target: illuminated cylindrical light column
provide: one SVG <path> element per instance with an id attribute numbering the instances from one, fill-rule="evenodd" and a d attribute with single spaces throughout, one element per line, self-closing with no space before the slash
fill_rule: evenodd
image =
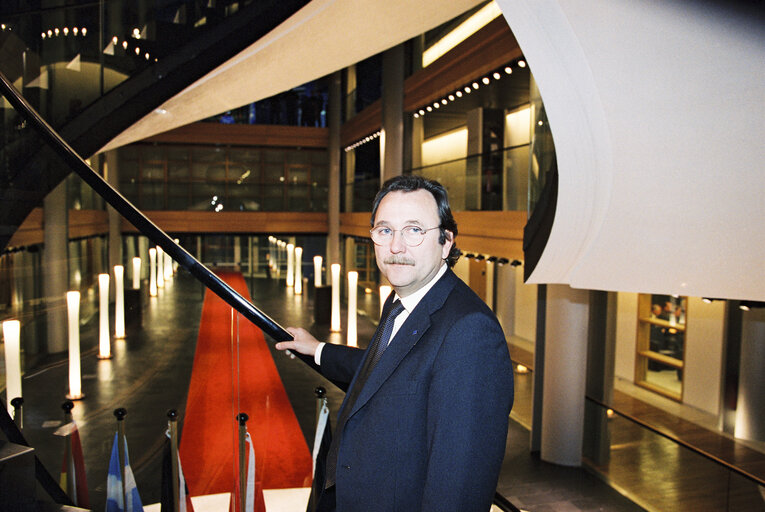
<path id="1" fill-rule="evenodd" d="M 357 347 L 357 311 L 358 279 L 358 272 L 354 271 L 348 271 L 348 303 L 347 312 L 348 316 L 347 337 L 347 345 L 353 347 Z"/>
<path id="2" fill-rule="evenodd" d="M 160 246 L 156 246 L 157 256 L 157 273 L 156 271 L 157 287 L 160 288 L 164 288 L 164 251 Z"/>
<path id="3" fill-rule="evenodd" d="M 157 296 L 156 275 L 156 256 L 157 256 L 155 248 L 149 248 L 150 264 L 150 296 Z"/>
<path id="4" fill-rule="evenodd" d="M 132 280 L 132 287 L 136 290 L 140 289 L 140 283 L 141 261 L 141 257 L 134 257 L 132 260 L 133 275 Z"/>
<path id="5" fill-rule="evenodd" d="M 115 285 L 115 337 L 120 339 L 125 337 L 125 320 L 124 297 L 124 268 L 121 264 L 114 267 Z"/>
<path id="6" fill-rule="evenodd" d="M 391 286 L 387 285 L 382 285 L 379 287 L 380 301 L 380 313 L 382 314 L 383 307 L 386 300 L 392 290 Z"/>
<path id="7" fill-rule="evenodd" d="M 317 288 L 321 286 L 322 280 L 321 276 L 322 264 L 322 256 L 318 255 L 313 258 L 314 264 L 314 283 Z"/>
<path id="8" fill-rule="evenodd" d="M 294 245 L 290 243 L 291 244 L 287 244 L 287 265 L 286 286 L 290 287 L 294 286 Z"/>
<path id="9" fill-rule="evenodd" d="M 340 264 L 332 264 L 330 268 L 331 270 L 332 295 L 331 312 L 331 323 L 330 328 L 331 332 L 340 332 L 341 328 L 340 309 L 340 272 L 341 268 Z"/>
<path id="10" fill-rule="evenodd" d="M 111 357 L 110 348 L 109 323 L 109 274 L 103 273 L 98 275 L 99 285 L 99 350 L 98 359 L 107 359 Z"/>
<path id="11" fill-rule="evenodd" d="M 300 247 L 295 247 L 295 275 L 294 290 L 295 294 L 302 294 L 302 255 L 303 249 Z"/>
<path id="12" fill-rule="evenodd" d="M 274 270 L 274 263 L 276 263 L 276 259 L 274 247 L 276 244 L 276 238 L 269 236 L 268 239 L 268 266 L 269 270 Z"/>
<path id="13" fill-rule="evenodd" d="M 178 262 L 174 260 L 170 259 L 172 260 L 172 262 L 171 266 L 173 275 L 177 272 L 178 264 Z M 174 241 L 177 245 L 180 245 L 180 240 L 177 238 L 175 238 Z"/>
<path id="14" fill-rule="evenodd" d="M 65 396 L 72 400 L 83 398 L 81 383 L 80 348 L 79 317 L 80 291 L 69 291 L 66 295 L 68 314 L 69 362 L 69 394 Z"/>
<path id="15" fill-rule="evenodd" d="M 18 397 L 22 397 L 22 387 L 20 363 L 20 322 L 17 320 L 7 320 L 2 323 L 5 351 L 6 392 L 7 402 L 7 407 L 9 414 L 13 415 L 14 408 L 11 404 L 12 399 Z"/>
<path id="16" fill-rule="evenodd" d="M 167 281 L 171 280 L 173 276 L 173 261 L 171 257 L 166 253 L 164 255 L 164 279 Z"/>

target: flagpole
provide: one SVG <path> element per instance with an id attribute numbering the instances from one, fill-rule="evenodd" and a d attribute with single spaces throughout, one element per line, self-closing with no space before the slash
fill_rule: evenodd
<path id="1" fill-rule="evenodd" d="M 179 470 L 178 463 L 179 459 L 178 450 L 177 423 L 177 411 L 173 409 L 168 411 L 167 415 L 169 419 L 170 438 L 171 444 L 171 471 L 172 477 L 173 507 L 175 512 L 180 512 L 180 493 Z"/>
<path id="2" fill-rule="evenodd" d="M 239 512 L 245 512 L 246 482 L 246 445 L 246 435 L 247 431 L 246 427 L 246 423 L 249 419 L 247 413 L 240 413 L 237 417 L 239 424 L 239 501 Z"/>
<path id="3" fill-rule="evenodd" d="M 121 487 L 123 502 L 122 500 L 123 506 L 127 507 L 126 475 L 125 474 L 125 462 L 126 458 L 125 449 L 125 440 L 124 419 L 127 413 L 126 408 L 117 408 L 113 413 L 117 420 L 117 439 L 118 449 L 119 467 L 121 479 Z"/>
<path id="4" fill-rule="evenodd" d="M 321 386 L 317 386 L 314 391 L 317 398 L 316 411 L 316 421 L 318 426 L 319 420 L 323 406 L 326 401 L 326 389 Z"/>
<path id="5" fill-rule="evenodd" d="M 16 397 L 11 400 L 11 405 L 14 409 L 14 422 L 21 431 L 23 428 L 23 409 L 22 409 L 24 401 L 22 397 Z"/>

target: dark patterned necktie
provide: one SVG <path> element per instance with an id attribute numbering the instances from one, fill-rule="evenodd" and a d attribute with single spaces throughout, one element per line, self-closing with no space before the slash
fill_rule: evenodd
<path id="1" fill-rule="evenodd" d="M 376 332 L 356 381 L 350 390 L 338 419 L 331 445 L 327 456 L 325 488 L 328 488 L 335 484 L 338 452 L 344 426 L 353 408 L 355 403 L 369 376 L 389 344 L 395 319 L 404 309 L 401 301 L 397 300 L 391 304 L 386 304 Z"/>

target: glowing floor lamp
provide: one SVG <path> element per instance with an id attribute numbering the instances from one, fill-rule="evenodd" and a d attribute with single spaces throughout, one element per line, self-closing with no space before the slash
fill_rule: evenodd
<path id="1" fill-rule="evenodd" d="M 150 296 L 154 297 L 157 296 L 157 288 L 156 279 L 157 269 L 156 260 L 157 254 L 155 248 L 149 248 L 150 264 Z"/>
<path id="2" fill-rule="evenodd" d="M 9 414 L 13 415 L 14 409 L 10 401 L 15 398 L 22 397 L 22 385 L 20 363 L 20 322 L 17 320 L 7 320 L 2 323 L 5 351 L 6 394 L 7 400 L 7 407 Z"/>
<path id="3" fill-rule="evenodd" d="M 331 311 L 331 321 L 330 328 L 331 332 L 341 332 L 340 305 L 340 272 L 341 268 L 340 264 L 332 264 L 331 267 L 332 292 Z"/>
<path id="4" fill-rule="evenodd" d="M 348 308 L 347 345 L 353 347 L 357 347 L 357 307 L 358 285 L 358 272 L 354 271 L 348 271 Z"/>
<path id="5" fill-rule="evenodd" d="M 302 253 L 303 249 L 300 247 L 295 247 L 295 265 L 294 288 L 294 293 L 299 295 L 302 294 Z"/>
<path id="6" fill-rule="evenodd" d="M 115 283 L 115 338 L 121 339 L 125 337 L 125 319 L 124 296 L 124 267 L 121 265 L 115 265 L 114 269 Z"/>
<path id="7" fill-rule="evenodd" d="M 79 318 L 79 313 L 80 291 L 69 291 L 66 295 L 68 314 L 69 362 L 69 392 L 65 397 L 71 400 L 75 400 L 83 398 L 81 382 L 80 347 Z"/>

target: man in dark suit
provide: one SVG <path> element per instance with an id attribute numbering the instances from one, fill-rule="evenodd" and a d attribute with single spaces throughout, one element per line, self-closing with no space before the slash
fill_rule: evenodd
<path id="1" fill-rule="evenodd" d="M 450 210 L 445 189 L 436 182 L 413 176 L 400 176 L 385 182 L 373 205 L 371 238 L 375 244 L 377 264 L 396 292 L 388 298 L 376 334 L 366 350 L 321 343 L 302 328 L 288 328 L 295 341 L 278 343 L 276 347 L 314 356 L 323 374 L 331 380 L 350 384 L 337 421 L 333 441 L 327 457 L 324 491 L 317 510 L 345 512 L 410 512 L 423 511 L 486 512 L 490 509 L 504 453 L 509 413 L 513 402 L 512 368 L 504 335 L 491 309 L 449 269 L 460 255 L 454 243 L 458 230 Z"/>

